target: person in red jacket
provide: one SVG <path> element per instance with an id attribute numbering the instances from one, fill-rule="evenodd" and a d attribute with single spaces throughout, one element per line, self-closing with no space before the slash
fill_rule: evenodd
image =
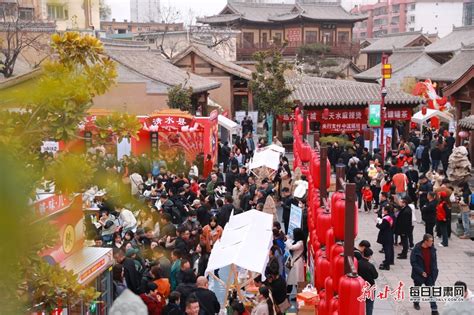
<path id="1" fill-rule="evenodd" d="M 159 294 L 158 290 L 158 286 L 153 282 L 149 282 L 146 286 L 146 293 L 144 293 L 140 294 L 140 297 L 143 301 L 147 307 L 149 315 L 161 315 L 161 314 L 163 308 L 163 304 L 161 300 L 161 296 Z"/>
<path id="2" fill-rule="evenodd" d="M 211 172 L 213 167 L 213 163 L 212 158 L 210 154 L 208 154 L 205 161 L 204 160 L 203 178 L 206 179 L 207 179 Z"/>
<path id="3" fill-rule="evenodd" d="M 448 247 L 448 233 L 447 226 L 448 222 L 447 218 L 450 213 L 449 204 L 449 200 L 446 191 L 441 191 L 438 195 L 440 201 L 436 207 L 436 216 L 437 228 L 440 232 L 442 236 L 442 242 L 438 246 L 444 247 Z"/>
<path id="4" fill-rule="evenodd" d="M 372 208 L 373 194 L 371 190 L 369 185 L 365 185 L 362 189 L 362 198 L 364 202 L 364 208 L 365 212 L 370 212 Z"/>

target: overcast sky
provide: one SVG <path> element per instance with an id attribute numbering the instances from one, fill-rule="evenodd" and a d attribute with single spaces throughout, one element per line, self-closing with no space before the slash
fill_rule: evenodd
<path id="1" fill-rule="evenodd" d="M 161 7 L 173 7 L 180 11 L 183 16 L 183 21 L 190 20 L 188 18 L 190 10 L 192 11 L 194 17 L 199 16 L 211 15 L 216 14 L 225 7 L 227 0 L 172 0 L 174 1 L 161 0 Z M 111 18 L 115 18 L 117 20 L 130 19 L 130 0 L 105 0 L 111 6 L 112 10 L 112 14 Z"/>

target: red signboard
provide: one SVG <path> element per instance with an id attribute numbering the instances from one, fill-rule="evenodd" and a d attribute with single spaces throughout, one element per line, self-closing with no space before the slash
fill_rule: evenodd
<path id="1" fill-rule="evenodd" d="M 53 195 L 49 197 L 43 199 L 35 203 L 34 204 L 35 213 L 39 217 L 47 216 L 59 211 L 63 210 L 71 205 L 73 201 L 68 195 L 63 194 L 59 195 Z"/>
<path id="2" fill-rule="evenodd" d="M 307 116 L 311 122 L 319 122 L 321 125 L 320 131 L 323 133 L 337 133 L 343 130 L 347 132 L 351 132 L 363 129 L 367 124 L 367 116 L 364 108 L 358 109 L 329 109 L 327 118 L 323 118 L 323 110 L 316 110 L 306 111 Z M 384 120 L 394 120 L 411 121 L 412 108 L 392 108 L 385 111 Z M 278 119 L 283 122 L 290 122 L 294 121 L 294 115 L 292 112 L 291 114 L 278 116 Z"/>
<path id="3" fill-rule="evenodd" d="M 301 42 L 301 28 L 291 28 L 287 29 L 287 38 L 288 42 Z"/>

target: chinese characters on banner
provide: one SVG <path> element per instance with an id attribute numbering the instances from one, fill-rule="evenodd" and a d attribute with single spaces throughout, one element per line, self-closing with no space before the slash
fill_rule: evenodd
<path id="1" fill-rule="evenodd" d="M 317 110 L 305 111 L 311 123 L 312 122 L 318 122 L 321 124 L 320 131 L 323 133 L 338 133 L 343 130 L 349 132 L 359 131 L 367 125 L 368 118 L 363 107 L 359 109 L 330 109 L 327 119 L 322 118 L 323 110 Z M 411 120 L 412 110 L 411 108 L 398 108 L 396 109 L 386 109 L 384 117 L 385 120 L 396 120 L 409 121 Z M 278 116 L 279 120 L 286 123 L 294 121 L 294 113 Z"/>
<path id="2" fill-rule="evenodd" d="M 287 38 L 288 42 L 297 43 L 297 42 L 301 42 L 301 28 L 291 28 L 287 29 Z"/>
<path id="3" fill-rule="evenodd" d="M 73 200 L 68 197 L 68 195 L 62 194 L 60 195 L 54 195 L 46 198 L 39 201 L 34 204 L 35 212 L 38 217 L 46 216 L 68 207 L 72 204 Z"/>
<path id="4" fill-rule="evenodd" d="M 174 129 L 179 129 L 182 127 L 186 126 L 190 126 L 192 123 L 192 119 L 186 117 L 166 116 L 153 116 L 149 117 L 150 126 L 155 126 L 161 129 L 169 130 Z"/>

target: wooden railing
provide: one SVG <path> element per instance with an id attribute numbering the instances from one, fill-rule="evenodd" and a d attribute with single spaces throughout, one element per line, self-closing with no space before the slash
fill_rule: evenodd
<path id="1" fill-rule="evenodd" d="M 270 43 L 242 43 L 237 45 L 237 60 L 249 60 L 255 52 L 266 50 L 273 48 L 281 47 L 282 46 Z M 356 56 L 360 50 L 360 46 L 359 42 L 346 42 L 342 43 L 329 45 L 331 50 L 327 55 L 343 57 L 347 57 L 347 58 Z M 285 47 L 282 51 L 283 56 L 295 56 L 298 52 L 298 48 L 305 44 L 302 42 L 288 42 Z"/>

